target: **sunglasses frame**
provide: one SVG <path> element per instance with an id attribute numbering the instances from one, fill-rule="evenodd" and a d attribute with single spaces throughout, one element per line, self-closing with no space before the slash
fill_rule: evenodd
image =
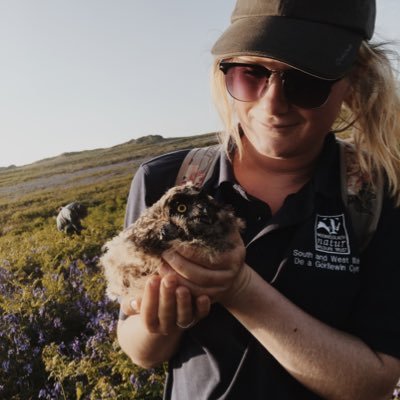
<path id="1" fill-rule="evenodd" d="M 230 69 L 236 67 L 250 67 L 263 72 L 265 76 L 265 88 L 268 88 L 268 81 L 271 75 L 275 74 L 279 75 L 282 85 L 283 91 L 288 102 L 299 108 L 308 109 L 314 109 L 322 107 L 328 100 L 330 95 L 332 86 L 342 78 L 331 80 L 316 77 L 294 68 L 279 71 L 270 69 L 261 64 L 240 62 L 221 61 L 219 64 L 219 68 L 226 77 Z M 327 90 L 321 98 L 321 102 L 317 102 L 316 105 L 308 106 L 301 102 L 291 100 L 292 95 L 288 91 L 287 87 L 294 78 L 290 78 L 290 74 L 296 73 L 299 76 L 304 76 L 307 80 L 316 82 L 320 85 L 325 86 L 324 90 Z M 225 78 L 226 88 L 231 97 L 239 101 L 246 102 L 251 102 L 259 100 L 265 93 L 265 89 L 261 91 L 259 96 L 249 100 L 243 100 L 236 97 L 232 94 L 228 87 L 228 84 Z"/>

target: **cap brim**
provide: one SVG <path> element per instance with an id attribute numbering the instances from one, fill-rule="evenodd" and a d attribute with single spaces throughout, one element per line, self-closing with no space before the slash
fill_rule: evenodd
<path id="1" fill-rule="evenodd" d="M 246 17 L 235 20 L 216 42 L 212 49 L 213 55 L 228 57 L 243 55 L 251 55 L 272 58 L 283 62 L 313 75 L 326 79 L 337 79 L 343 77 L 350 69 L 357 55 L 362 39 L 361 35 L 330 25 L 284 17 L 269 16 Z"/>

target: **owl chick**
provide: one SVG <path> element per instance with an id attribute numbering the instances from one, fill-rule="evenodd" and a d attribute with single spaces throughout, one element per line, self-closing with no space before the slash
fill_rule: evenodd
<path id="1" fill-rule="evenodd" d="M 212 262 L 219 253 L 234 248 L 229 239 L 230 235 L 244 227 L 243 221 L 235 216 L 232 209 L 227 206 L 222 206 L 211 197 L 190 183 L 184 185 L 171 188 L 155 203 L 149 208 L 131 225 L 105 244 L 103 248 L 105 252 L 100 259 L 107 283 L 107 296 L 114 300 L 120 296 L 129 295 L 135 297 L 143 291 L 145 281 L 149 275 L 156 274 L 162 263 L 161 255 L 166 249 L 188 246 L 195 249 L 205 258 Z"/>

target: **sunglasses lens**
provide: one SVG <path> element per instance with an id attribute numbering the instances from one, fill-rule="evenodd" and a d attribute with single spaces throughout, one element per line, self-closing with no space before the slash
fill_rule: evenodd
<path id="1" fill-rule="evenodd" d="M 228 91 L 232 97 L 240 101 L 254 101 L 262 97 L 264 91 L 267 85 L 268 78 L 270 74 L 268 70 L 261 66 L 255 65 L 244 65 L 226 64 L 228 67 L 224 70 L 226 85 Z"/>
<path id="2" fill-rule="evenodd" d="M 284 92 L 287 99 L 292 104 L 301 108 L 310 109 L 322 106 L 327 100 L 330 94 L 331 88 L 334 82 L 321 79 L 308 75 L 300 71 L 292 69 L 284 72 Z"/>
<path id="3" fill-rule="evenodd" d="M 227 63 L 220 63 L 220 68 L 225 75 L 225 80 L 227 89 L 230 95 L 237 100 L 246 102 L 255 101 L 259 99 L 263 96 L 268 85 L 268 80 L 273 72 L 263 66 L 254 64 Z M 285 95 L 288 102 L 298 107 L 309 109 L 320 107 L 326 102 L 330 94 L 331 88 L 335 81 L 329 81 L 317 78 L 294 69 L 284 70 L 281 76 Z"/>

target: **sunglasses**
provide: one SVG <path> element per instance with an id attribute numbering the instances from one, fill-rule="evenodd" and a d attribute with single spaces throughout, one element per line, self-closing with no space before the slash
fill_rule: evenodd
<path id="1" fill-rule="evenodd" d="M 265 93 L 268 87 L 268 81 L 272 74 L 278 74 L 281 80 L 284 94 L 288 102 L 300 108 L 311 109 L 320 107 L 326 103 L 331 91 L 332 85 L 340 79 L 328 80 L 315 77 L 295 69 L 291 69 L 280 71 L 274 71 L 258 64 L 254 64 L 230 62 L 220 62 L 219 69 L 224 73 L 226 86 L 228 92 L 234 99 L 245 102 L 250 102 L 259 100 Z"/>

